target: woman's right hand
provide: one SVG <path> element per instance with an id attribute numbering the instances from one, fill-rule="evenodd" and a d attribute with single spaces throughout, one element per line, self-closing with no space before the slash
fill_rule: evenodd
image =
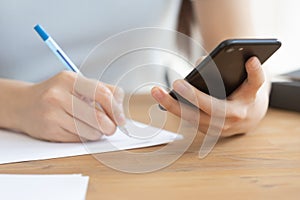
<path id="1" fill-rule="evenodd" d="M 26 133 L 32 137 L 44 140 L 56 142 L 78 142 L 82 140 L 99 140 L 102 135 L 111 135 L 116 131 L 116 126 L 125 124 L 125 118 L 122 105 L 124 95 L 122 90 L 113 86 L 94 80 L 83 77 L 73 72 L 64 71 L 41 83 L 30 85 L 23 90 L 25 91 L 21 94 L 17 104 L 18 110 L 16 117 L 19 122 L 16 129 Z M 101 109 L 95 109 L 95 102 L 101 106 Z"/>

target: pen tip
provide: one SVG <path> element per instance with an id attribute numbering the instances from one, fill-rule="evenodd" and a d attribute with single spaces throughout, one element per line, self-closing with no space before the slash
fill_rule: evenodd
<path id="1" fill-rule="evenodd" d="M 119 129 L 126 135 L 130 137 L 130 134 L 128 130 L 123 126 L 118 126 Z"/>

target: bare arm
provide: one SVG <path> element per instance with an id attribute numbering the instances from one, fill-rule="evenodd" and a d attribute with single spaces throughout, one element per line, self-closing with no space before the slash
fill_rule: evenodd
<path id="1" fill-rule="evenodd" d="M 96 140 L 100 139 L 102 135 L 110 135 L 114 133 L 117 125 L 123 125 L 125 122 L 122 105 L 123 97 L 123 92 L 119 89 L 113 86 L 80 76 L 72 72 L 64 71 L 49 79 L 43 82 L 35 84 L 31 84 L 17 81 L 0 79 L 0 128 L 12 129 L 22 132 L 39 139 L 60 142 L 80 142 L 81 140 Z M 94 102 L 99 103 L 103 110 L 95 109 Z"/>
<path id="2" fill-rule="evenodd" d="M 182 106 L 162 89 L 157 87 L 153 88 L 152 94 L 155 99 L 170 112 L 192 122 L 192 124 L 197 124 L 200 131 L 206 133 L 210 124 L 217 130 L 221 130 L 223 136 L 230 136 L 236 134 L 248 132 L 257 125 L 264 116 L 268 107 L 269 88 L 270 84 L 265 75 L 265 71 L 257 58 L 253 57 L 247 61 L 245 66 L 248 76 L 244 83 L 225 100 L 216 99 L 198 90 L 182 79 L 174 82 L 173 87 L 175 91 L 195 105 L 200 110 L 188 108 Z M 204 47 L 208 53 L 223 40 L 230 38 L 234 38 L 251 37 L 255 36 L 251 19 L 249 6 L 251 0 L 193 0 L 193 6 L 196 16 L 196 21 L 200 28 Z M 225 123 L 215 123 L 210 121 L 213 115 L 212 110 L 212 102 L 216 102 L 214 106 L 224 105 L 226 102 L 225 116 L 215 116 L 221 118 L 225 117 Z M 201 118 L 193 117 L 199 115 L 196 113 L 200 113 Z M 185 112 L 181 111 L 185 108 Z"/>
<path id="3" fill-rule="evenodd" d="M 209 52 L 224 39 L 232 38 L 251 37 L 255 36 L 251 15 L 250 8 L 250 0 L 193 0 L 193 7 L 196 18 L 196 21 L 199 25 L 203 40 L 203 44 L 206 50 Z"/>
<path id="4" fill-rule="evenodd" d="M 20 126 L 19 121 L 17 116 L 20 111 L 20 106 L 18 102 L 23 99 L 24 101 L 24 91 L 28 88 L 30 84 L 28 83 L 23 82 L 4 79 L 0 79 L 0 108 L 1 106 L 0 113 L 0 128 L 13 129 L 20 131 L 19 130 Z"/>

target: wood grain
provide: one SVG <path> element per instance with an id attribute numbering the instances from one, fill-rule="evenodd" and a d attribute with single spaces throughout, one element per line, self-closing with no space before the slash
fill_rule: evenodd
<path id="1" fill-rule="evenodd" d="M 159 171 L 143 174 L 128 174 L 111 169 L 102 164 L 91 155 L 10 164 L 0 165 L 0 173 L 25 174 L 60 174 L 81 173 L 90 177 L 87 199 L 173 199 L 296 199 L 300 199 L 300 114 L 296 113 L 273 109 L 269 109 L 266 118 L 250 133 L 220 140 L 211 153 L 204 159 L 198 159 L 198 152 L 204 136 L 199 133 L 190 147 L 178 160 L 171 165 Z M 126 111 L 133 118 L 143 122 L 149 122 L 151 117 L 147 115 L 148 110 L 156 103 L 148 96 L 136 96 L 128 100 L 130 111 Z M 178 127 L 179 118 L 169 114 L 165 128 L 175 131 Z M 154 151 L 162 146 L 134 150 L 134 152 Z"/>

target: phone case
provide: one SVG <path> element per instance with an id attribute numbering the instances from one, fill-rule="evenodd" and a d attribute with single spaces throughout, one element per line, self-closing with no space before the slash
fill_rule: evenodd
<path id="1" fill-rule="evenodd" d="M 224 99 L 227 97 L 243 83 L 247 77 L 247 74 L 245 68 L 245 64 L 248 59 L 254 56 L 258 57 L 258 58 L 262 64 L 281 47 L 281 42 L 276 39 L 230 39 L 222 42 L 191 72 L 186 76 L 185 80 L 198 89 L 212 96 L 220 99 Z M 172 97 L 190 105 L 192 104 L 189 102 L 174 91 L 171 91 L 170 94 Z"/>

